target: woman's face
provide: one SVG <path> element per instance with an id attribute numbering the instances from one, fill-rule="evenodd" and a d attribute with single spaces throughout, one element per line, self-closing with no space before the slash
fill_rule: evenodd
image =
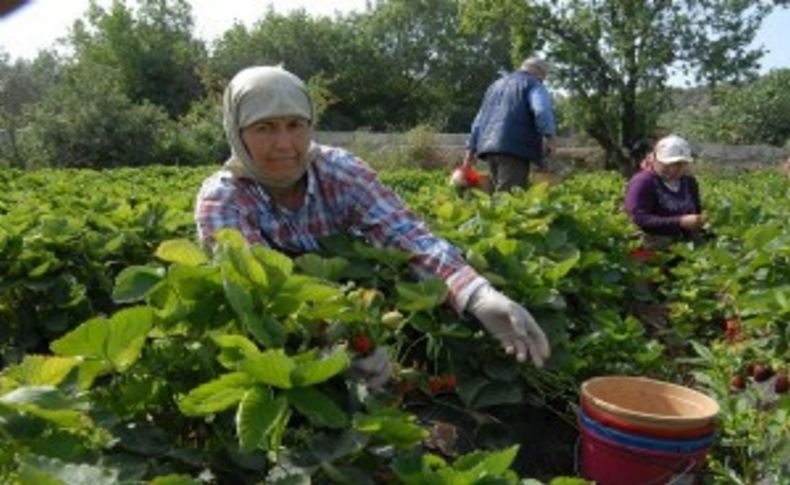
<path id="1" fill-rule="evenodd" d="M 666 180 L 673 181 L 688 173 L 688 162 L 677 162 L 666 164 L 657 161 L 653 161 L 653 169 L 658 175 Z"/>
<path id="2" fill-rule="evenodd" d="M 297 116 L 284 116 L 261 119 L 241 130 L 240 136 L 258 172 L 264 176 L 278 181 L 295 183 L 300 177 L 303 172 L 303 165 L 310 146 L 311 136 L 311 124 L 307 119 Z"/>

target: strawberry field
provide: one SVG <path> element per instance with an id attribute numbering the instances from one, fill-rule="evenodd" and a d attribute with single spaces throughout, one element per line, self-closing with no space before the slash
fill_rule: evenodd
<path id="1" fill-rule="evenodd" d="M 264 247 L 248 247 L 236 232 L 224 232 L 213 255 L 195 245 L 192 211 L 196 190 L 210 169 L 158 168 L 140 170 L 0 172 L 0 482 L 29 484 L 354 483 L 462 484 L 576 483 L 577 404 L 579 384 L 589 377 L 610 374 L 643 375 L 688 385 L 715 398 L 720 406 L 719 435 L 703 469 L 705 483 L 785 483 L 790 473 L 790 402 L 787 391 L 790 327 L 790 182 L 779 172 L 701 173 L 702 194 L 713 237 L 701 244 L 678 244 L 659 254 L 642 250 L 620 205 L 626 181 L 614 173 L 578 174 L 553 187 L 541 184 L 515 194 L 457 193 L 446 184 L 446 172 L 392 172 L 382 176 L 435 231 L 461 248 L 471 264 L 503 292 L 529 308 L 552 342 L 552 357 L 544 370 L 505 357 L 476 323 L 442 305 L 447 290 L 439 280 L 414 281 L 405 254 L 369 246 L 345 236 L 325 239 L 322 252 L 291 258 Z M 395 363 L 391 380 L 383 393 L 373 393 L 347 377 L 349 361 L 384 346 Z"/>

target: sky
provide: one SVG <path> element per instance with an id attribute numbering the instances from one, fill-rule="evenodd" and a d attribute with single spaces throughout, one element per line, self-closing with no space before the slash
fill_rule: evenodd
<path id="1" fill-rule="evenodd" d="M 39 50 L 52 47 L 57 38 L 64 37 L 75 20 L 84 16 L 89 4 L 89 0 L 29 0 L 27 5 L 0 19 L 0 47 L 14 59 L 18 58 L 33 59 Z M 209 41 L 216 39 L 238 21 L 249 26 L 264 15 L 268 5 L 272 5 L 276 12 L 286 13 L 294 9 L 303 8 L 310 14 L 332 16 L 337 12 L 346 13 L 354 10 L 363 11 L 367 0 L 190 0 L 195 26 L 196 37 Z M 107 7 L 112 4 L 112 0 L 98 0 L 100 6 Z M 132 6 L 137 2 L 127 0 L 126 4 Z"/>
<path id="2" fill-rule="evenodd" d="M 0 47 L 14 59 L 18 58 L 33 59 L 39 50 L 52 47 L 56 40 L 66 35 L 74 20 L 84 16 L 90 0 L 30 0 L 27 5 L 0 19 Z M 195 25 L 195 35 L 209 42 L 216 39 L 237 21 L 249 26 L 262 16 L 269 4 L 277 11 L 285 14 L 294 9 L 303 8 L 310 14 L 331 16 L 337 13 L 365 10 L 367 0 L 191 0 Z M 777 8 L 764 22 L 753 44 L 764 46 L 769 52 L 761 59 L 762 74 L 774 68 L 790 68 L 790 42 L 785 31 L 790 25 L 790 8 Z M 99 0 L 100 5 L 109 6 L 112 0 Z M 131 6 L 136 2 L 126 1 Z"/>

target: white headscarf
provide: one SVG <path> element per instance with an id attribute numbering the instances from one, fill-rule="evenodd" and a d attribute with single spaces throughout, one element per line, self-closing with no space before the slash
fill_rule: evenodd
<path id="1" fill-rule="evenodd" d="M 298 172 L 289 180 L 271 179 L 264 173 L 260 173 L 241 139 L 240 130 L 264 118 L 283 116 L 299 116 L 311 121 L 313 116 L 313 106 L 302 80 L 293 74 L 278 66 L 258 66 L 245 69 L 236 74 L 225 90 L 223 102 L 223 120 L 226 136 L 231 149 L 231 155 L 224 165 L 236 175 L 254 179 L 267 187 L 286 188 L 298 181 L 305 173 L 317 150 L 316 144 L 312 143 L 303 163 L 302 170 Z"/>

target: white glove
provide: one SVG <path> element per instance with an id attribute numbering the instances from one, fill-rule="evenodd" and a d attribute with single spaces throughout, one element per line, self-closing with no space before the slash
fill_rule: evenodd
<path id="1" fill-rule="evenodd" d="M 525 308 L 494 289 L 490 284 L 486 284 L 475 291 L 467 304 L 467 310 L 475 316 L 492 336 L 500 342 L 508 355 L 515 354 L 517 362 L 524 362 L 528 354 L 536 367 L 541 367 L 550 354 L 550 348 L 547 338 L 532 316 Z"/>
<path id="2" fill-rule="evenodd" d="M 364 382 L 369 388 L 376 391 L 381 390 L 391 377 L 392 365 L 385 347 L 378 346 L 375 350 L 365 357 L 352 360 L 348 375 L 350 379 Z"/>

